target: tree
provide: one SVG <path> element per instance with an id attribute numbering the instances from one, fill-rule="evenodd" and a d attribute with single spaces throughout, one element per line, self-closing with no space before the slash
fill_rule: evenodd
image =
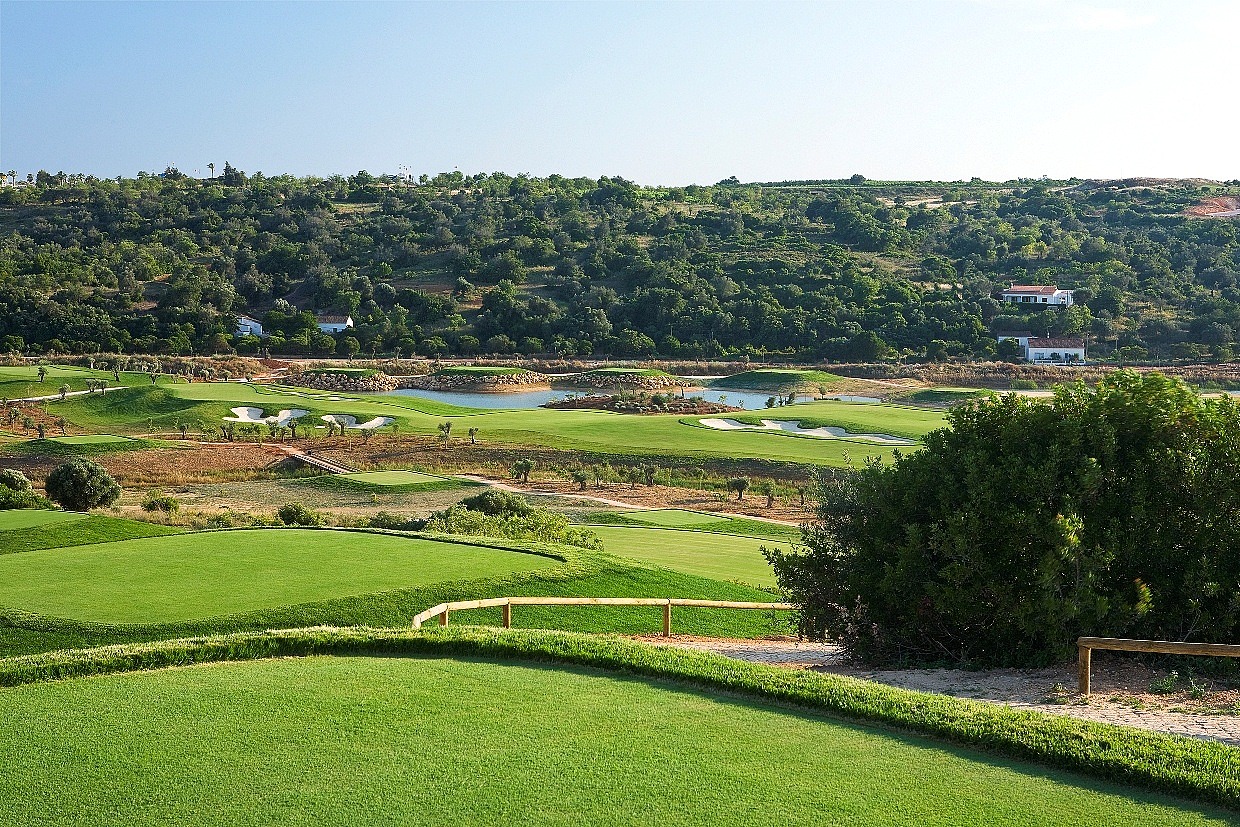
<path id="1" fill-rule="evenodd" d="M 523 483 L 529 484 L 529 476 L 535 468 L 535 463 L 528 459 L 522 459 L 515 462 L 511 468 L 513 478 L 520 478 Z"/>
<path id="2" fill-rule="evenodd" d="M 361 351 L 361 344 L 355 337 L 349 336 L 344 336 L 339 343 L 339 348 L 343 351 L 347 358 L 351 360 Z"/>
<path id="3" fill-rule="evenodd" d="M 36 429 L 38 436 L 38 440 L 44 440 L 46 437 L 46 425 L 42 422 L 38 422 L 36 425 Z"/>
<path id="4" fill-rule="evenodd" d="M 852 656 L 869 661 L 945 661 L 982 664 L 1045 664 L 1071 656 L 1078 635 L 1231 642 L 1240 634 L 1240 608 L 1233 589 L 1214 585 L 1240 582 L 1240 528 L 1233 516 L 1240 507 L 1240 409 L 1232 399 L 1206 400 L 1178 380 L 1119 370 L 1091 389 L 1080 383 L 1059 388 L 1050 402 L 1010 396 L 968 402 L 949 413 L 951 428 L 931 432 L 920 452 L 822 477 L 817 485 L 820 525 L 806 532 L 804 552 L 770 554 L 779 583 L 802 608 L 798 623 L 803 634 L 838 638 Z"/>
<path id="5" fill-rule="evenodd" d="M 571 478 L 572 482 L 578 485 L 578 490 L 585 491 L 591 476 L 583 469 L 577 469 L 571 472 Z"/>
<path id="6" fill-rule="evenodd" d="M 293 526 L 316 526 L 323 525 L 324 521 L 323 516 L 300 503 L 286 503 L 279 508 L 276 514 L 277 520 L 284 525 Z"/>
<path id="7" fill-rule="evenodd" d="M 637 485 L 643 482 L 645 477 L 641 468 L 637 466 L 630 466 L 625 471 L 625 481 L 629 482 L 631 489 L 635 489 Z"/>
<path id="8" fill-rule="evenodd" d="M 70 386 L 67 384 L 62 384 L 58 389 L 60 396 L 61 401 L 65 401 L 66 397 L 70 390 Z"/>
<path id="9" fill-rule="evenodd" d="M 84 460 L 75 460 L 60 465 L 53 469 L 46 479 L 45 488 L 49 497 L 67 510 L 84 511 L 113 505 L 121 497 L 122 489 L 103 467 L 93 462 Z"/>
<path id="10" fill-rule="evenodd" d="M 776 492 L 776 488 L 773 481 L 764 479 L 759 482 L 756 489 L 759 493 L 767 498 L 766 506 L 768 509 L 772 507 L 774 498 Z"/>
<path id="11" fill-rule="evenodd" d="M 42 365 L 37 366 L 37 371 L 38 379 L 39 383 L 43 383 L 46 379 L 48 372 L 46 366 Z"/>
<path id="12" fill-rule="evenodd" d="M 441 441 L 447 445 L 450 441 L 450 437 L 452 428 L 452 424 L 449 420 L 441 423 L 437 426 L 440 436 Z"/>
<path id="13" fill-rule="evenodd" d="M 743 500 L 743 495 L 750 485 L 750 481 L 748 477 L 731 478 L 727 482 L 727 490 L 736 492 L 738 496 L 738 501 Z"/>
<path id="14" fill-rule="evenodd" d="M 55 426 L 60 430 L 62 436 L 67 435 L 67 420 L 62 416 L 58 416 L 54 422 Z"/>
<path id="15" fill-rule="evenodd" d="M 470 444 L 476 444 L 476 438 L 479 432 L 479 428 L 475 427 L 470 427 L 467 432 Z"/>

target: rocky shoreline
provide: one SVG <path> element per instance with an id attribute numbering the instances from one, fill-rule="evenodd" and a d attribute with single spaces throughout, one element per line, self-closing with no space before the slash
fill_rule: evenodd
<path id="1" fill-rule="evenodd" d="M 689 399 L 676 396 L 665 398 L 646 397 L 644 394 L 636 399 L 622 399 L 613 395 L 594 395 L 553 401 L 546 403 L 541 407 L 553 409 L 583 409 L 642 414 L 664 414 L 701 415 L 740 412 L 743 408 L 697 399 Z"/>
<path id="2" fill-rule="evenodd" d="M 620 387 L 627 390 L 653 390 L 698 387 L 693 381 L 670 375 L 650 375 L 614 373 L 610 374 L 586 372 L 557 379 L 556 384 L 565 386 L 606 390 Z"/>
<path id="3" fill-rule="evenodd" d="M 437 391 L 498 393 L 513 392 L 522 392 L 551 388 L 551 379 L 543 374 L 530 371 L 523 371 L 519 373 L 501 374 L 437 373 L 425 375 L 402 376 L 395 379 L 397 388 Z"/>
<path id="4" fill-rule="evenodd" d="M 305 372 L 305 373 L 287 375 L 283 380 L 286 384 L 318 390 L 357 393 L 376 393 L 394 390 L 398 387 L 396 379 L 382 372 L 363 375 L 329 372 Z"/>

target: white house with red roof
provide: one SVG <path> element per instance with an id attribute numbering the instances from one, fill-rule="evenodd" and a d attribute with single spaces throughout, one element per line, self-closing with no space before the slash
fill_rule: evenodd
<path id="1" fill-rule="evenodd" d="M 1014 284 L 1009 288 L 1001 291 L 1001 298 L 1003 302 L 1008 303 L 1026 305 L 1032 304 L 1064 307 L 1073 305 L 1073 291 L 1060 289 L 1056 286 L 1050 285 L 1020 285 Z"/>
<path id="2" fill-rule="evenodd" d="M 1086 342 L 1083 338 L 1069 337 L 1050 338 L 1038 337 L 1027 330 L 996 333 L 996 339 L 1001 342 L 1007 339 L 1015 339 L 1021 347 L 1025 359 L 1031 362 L 1060 364 L 1069 363 L 1084 363 L 1086 359 Z"/>

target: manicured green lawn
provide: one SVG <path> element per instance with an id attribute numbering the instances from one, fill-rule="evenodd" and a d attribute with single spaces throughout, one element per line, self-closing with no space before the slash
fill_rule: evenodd
<path id="1" fill-rule="evenodd" d="M 727 415 L 725 417 L 750 424 L 759 424 L 762 419 L 798 422 L 804 428 L 841 427 L 850 433 L 880 433 L 920 440 L 929 432 L 946 425 L 942 412 L 900 405 L 859 403 L 834 400 L 820 400 L 781 407 L 765 411 L 756 411 Z M 859 446 L 853 445 L 853 454 L 857 452 Z"/>
<path id="2" fill-rule="evenodd" d="M 437 658 L 314 657 L 220 664 L 27 685 L 1 690 L 0 793 L 7 822 L 26 825 L 179 824 L 183 825 L 352 824 L 457 825 L 542 824 L 809 825 L 970 825 L 1174 827 L 1230 823 L 1220 811 L 932 741 L 673 684 L 576 667 Z"/>
<path id="3" fill-rule="evenodd" d="M 72 366 L 48 365 L 46 380 L 39 383 L 37 366 L 0 366 L 0 396 L 11 399 L 40 396 L 58 395 L 61 384 L 68 384 L 71 391 L 87 390 L 86 379 L 97 379 L 106 381 L 110 387 L 123 386 L 147 386 L 151 384 L 147 374 L 121 371 L 119 384 L 112 372 Z M 157 379 L 162 384 L 182 381 L 175 377 L 162 376 Z"/>
<path id="4" fill-rule="evenodd" d="M 432 475 L 408 471 L 397 470 L 387 471 L 362 472 L 340 475 L 340 479 L 367 485 L 381 487 L 413 485 L 425 483 L 442 482 L 446 478 Z"/>
<path id="5" fill-rule="evenodd" d="M 26 529 L 53 524 L 85 519 L 87 515 L 83 513 L 75 512 L 28 509 L 26 510 L 8 510 L 0 511 L 0 532 Z M 0 533 L 0 544 L 4 536 Z"/>
<path id="6" fill-rule="evenodd" d="M 858 463 L 862 455 L 890 457 L 890 449 L 835 440 L 798 439 L 743 431 L 721 431 L 695 425 L 692 417 L 682 423 L 676 415 L 642 416 L 590 410 L 498 410 L 457 415 L 431 407 L 418 397 L 358 394 L 334 403 L 318 393 L 304 395 L 283 390 L 228 383 L 198 383 L 154 388 L 136 388 L 102 396 L 73 398 L 64 403 L 64 415 L 77 425 L 111 431 L 127 428 L 144 432 L 152 425 L 165 430 L 180 422 L 217 424 L 233 406 L 251 405 L 273 411 L 288 407 L 310 410 L 307 422 L 329 413 L 354 415 L 362 422 L 376 416 L 393 416 L 400 433 L 438 434 L 438 426 L 447 419 L 457 434 L 476 426 L 480 442 L 535 445 L 626 455 L 664 455 L 718 457 L 747 457 L 833 466 L 843 466 L 847 457 Z M 811 417 L 814 424 L 838 425 L 849 430 L 917 436 L 942 423 L 939 413 L 895 406 L 817 403 L 779 408 L 781 418 Z"/>
<path id="7" fill-rule="evenodd" d="M 687 573 L 724 581 L 738 581 L 758 586 L 775 586 L 776 582 L 771 568 L 759 551 L 762 546 L 787 548 L 787 543 L 769 540 L 688 530 L 618 526 L 590 526 L 603 541 L 605 550 L 609 553 Z"/>
<path id="8" fill-rule="evenodd" d="M 800 526 L 775 523 L 742 517 L 725 517 L 709 515 L 700 515 L 708 519 L 686 526 L 698 531 L 764 539 L 779 542 L 799 541 L 801 537 Z M 572 515 L 576 522 L 589 525 L 636 526 L 651 526 L 650 521 L 642 519 L 642 515 L 653 512 L 627 510 L 623 511 L 584 511 Z M 691 514 L 700 514 L 700 512 L 685 512 Z"/>
<path id="9" fill-rule="evenodd" d="M 92 434 L 88 435 L 83 435 L 52 437 L 49 441 L 65 445 L 93 445 L 130 442 L 134 441 L 127 437 L 108 434 Z"/>
<path id="10" fill-rule="evenodd" d="M 784 390 L 785 392 L 800 388 L 816 389 L 819 384 L 827 387 L 840 380 L 840 376 L 823 371 L 815 370 L 777 369 L 754 369 L 715 380 L 711 383 L 713 387 L 725 387 L 756 390 Z"/>
<path id="11" fill-rule="evenodd" d="M 660 509 L 656 510 L 627 512 L 626 515 L 635 521 L 655 526 L 676 528 L 681 527 L 694 527 L 709 523 L 716 523 L 720 521 L 719 516 L 681 509 Z"/>
<path id="12" fill-rule="evenodd" d="M 270 529 L 185 534 L 0 556 L 0 605 L 54 617 L 110 623 L 153 623 L 190 620 L 448 581 L 471 580 L 553 567 L 559 562 L 547 557 L 476 546 L 358 532 Z"/>

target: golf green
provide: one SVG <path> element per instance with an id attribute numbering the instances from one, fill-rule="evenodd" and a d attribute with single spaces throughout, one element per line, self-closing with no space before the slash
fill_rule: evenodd
<path id="1" fill-rule="evenodd" d="M 361 532 L 294 529 L 269 529 L 190 533 L 0 556 L 0 605 L 49 616 L 110 623 L 153 623 L 196 619 L 451 581 L 473 580 L 552 567 L 559 563 L 552 558 L 493 548 Z"/>
<path id="2" fill-rule="evenodd" d="M 359 472 L 340 475 L 340 479 L 346 480 L 357 483 L 379 487 L 401 486 L 445 482 L 444 477 L 408 471 L 395 470 L 391 471 Z"/>
<path id="3" fill-rule="evenodd" d="M 26 529 L 57 523 L 61 523 L 84 519 L 88 516 L 84 513 L 61 511 L 28 509 L 24 510 L 8 510 L 0 511 L 0 531 L 8 531 Z"/>
<path id="4" fill-rule="evenodd" d="M 665 527 L 692 527 L 719 522 L 724 519 L 719 516 L 694 511 L 679 509 L 661 509 L 657 510 L 625 512 L 626 516 L 634 520 L 651 525 Z"/>
<path id="5" fill-rule="evenodd" d="M 30 825 L 177 824 L 181 825 L 372 824 L 435 825 L 788 824 L 939 827 L 970 825 L 1174 827 L 1233 823 L 1218 810 L 930 741 L 677 685 L 581 668 L 436 658 L 314 657 L 228 663 L 1 688 L 0 795 L 7 823 Z"/>
<path id="6" fill-rule="evenodd" d="M 775 586 L 776 582 L 771 568 L 759 551 L 763 546 L 787 548 L 787 544 L 778 541 L 699 531 L 621 526 L 593 526 L 589 528 L 603 540 L 605 552 L 687 573 L 724 581 L 738 581 L 757 586 Z"/>

